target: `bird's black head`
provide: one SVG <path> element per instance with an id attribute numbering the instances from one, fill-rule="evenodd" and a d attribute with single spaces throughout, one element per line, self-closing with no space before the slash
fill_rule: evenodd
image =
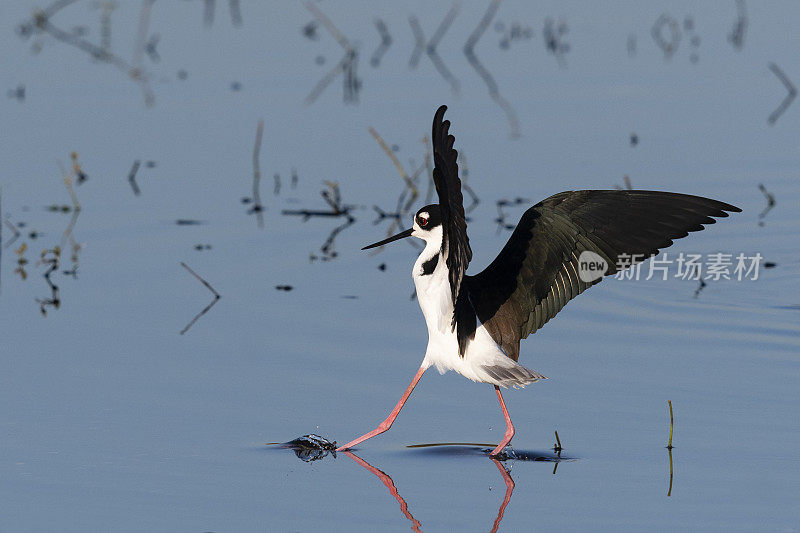
<path id="1" fill-rule="evenodd" d="M 361 249 L 365 250 L 384 245 L 389 243 L 406 237 L 413 236 L 426 241 L 426 242 L 435 240 L 440 243 L 442 238 L 441 228 L 442 224 L 441 213 L 439 205 L 435 204 L 430 204 L 420 209 L 415 215 L 412 228 L 406 230 L 386 239 L 367 246 Z"/>
<path id="2" fill-rule="evenodd" d="M 422 232 L 429 232 L 442 224 L 440 207 L 436 204 L 430 204 L 420 209 L 416 214 L 414 218 L 415 230 L 417 226 Z"/>

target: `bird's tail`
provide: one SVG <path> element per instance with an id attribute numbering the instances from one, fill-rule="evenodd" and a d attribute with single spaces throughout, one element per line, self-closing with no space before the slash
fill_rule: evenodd
<path id="1" fill-rule="evenodd" d="M 484 381 L 506 388 L 509 387 L 523 387 L 529 384 L 543 379 L 547 379 L 547 377 L 536 371 L 527 368 L 509 359 L 508 364 L 496 365 L 485 365 L 481 367 L 489 379 Z"/>

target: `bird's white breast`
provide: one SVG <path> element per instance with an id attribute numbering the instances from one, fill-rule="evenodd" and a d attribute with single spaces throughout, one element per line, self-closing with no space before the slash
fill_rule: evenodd
<path id="1" fill-rule="evenodd" d="M 433 273 L 423 275 L 423 264 L 441 252 L 434 238 L 427 245 L 414 264 L 412 275 L 416 289 L 417 298 L 425 319 L 429 335 L 428 345 L 423 363 L 425 367 L 435 366 L 441 374 L 452 369 L 471 380 L 506 386 L 520 384 L 497 380 L 490 375 L 485 368 L 524 369 L 505 354 L 480 323 L 475 333 L 475 338 L 468 343 L 463 357 L 459 354 L 456 331 L 451 327 L 454 308 L 446 265 L 446 257 L 440 256 Z"/>

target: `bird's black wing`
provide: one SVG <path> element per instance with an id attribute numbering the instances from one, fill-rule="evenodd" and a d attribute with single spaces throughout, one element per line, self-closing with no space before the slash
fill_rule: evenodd
<path id="1" fill-rule="evenodd" d="M 606 275 L 616 274 L 618 261 L 633 259 L 626 264 L 634 264 L 654 255 L 677 240 L 716 221 L 712 217 L 727 217 L 726 211 L 739 212 L 739 208 L 722 202 L 695 196 L 667 192 L 632 190 L 584 190 L 563 192 L 550 197 L 527 210 L 507 243 L 494 261 L 482 272 L 464 279 L 472 304 L 478 317 L 495 341 L 516 361 L 519 356 L 519 341 L 538 330 L 573 298 L 602 279 L 586 282 L 580 279 L 578 258 L 583 251 L 591 251 L 601 256 L 608 264 Z"/>
<path id="2" fill-rule="evenodd" d="M 457 301 L 461 284 L 472 255 L 467 234 L 460 179 L 458 175 L 457 152 L 453 147 L 455 139 L 449 132 L 450 121 L 443 119 L 447 107 L 443 105 L 436 111 L 432 128 L 432 139 L 434 163 L 433 178 L 438 195 L 442 221 L 443 235 L 442 252 L 445 256 L 447 267 L 449 271 L 449 281 L 454 305 Z M 456 321 L 455 314 L 451 323 L 455 327 Z"/>

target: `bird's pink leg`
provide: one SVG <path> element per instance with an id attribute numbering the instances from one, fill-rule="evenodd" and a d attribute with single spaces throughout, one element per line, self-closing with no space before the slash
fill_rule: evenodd
<path id="1" fill-rule="evenodd" d="M 495 390 L 506 422 L 507 428 L 502 440 L 494 450 L 490 454 L 490 456 L 495 456 L 499 454 L 512 439 L 515 433 L 514 427 L 502 396 L 499 386 L 495 385 Z"/>
<path id="2" fill-rule="evenodd" d="M 337 448 L 336 451 L 340 451 L 349 449 L 364 441 L 369 439 L 386 431 L 390 428 L 407 400 L 428 367 L 422 365 L 417 372 L 406 390 L 397 404 L 386 419 L 379 424 L 377 428 L 346 444 Z"/>

